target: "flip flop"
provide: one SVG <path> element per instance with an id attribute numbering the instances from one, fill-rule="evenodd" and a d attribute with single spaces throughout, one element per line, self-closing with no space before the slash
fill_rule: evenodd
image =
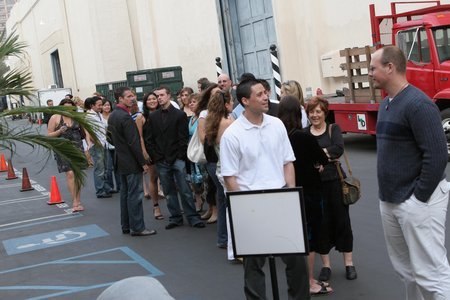
<path id="1" fill-rule="evenodd" d="M 72 211 L 74 213 L 84 211 L 84 207 L 81 205 L 79 205 L 74 207 L 73 206 Z"/>
<path id="2" fill-rule="evenodd" d="M 330 284 L 327 282 L 319 281 L 314 282 L 318 285 L 322 286 L 323 287 L 330 287 Z"/>
<path id="3" fill-rule="evenodd" d="M 318 291 L 314 293 L 312 292 L 310 292 L 310 294 L 312 297 L 319 296 L 323 296 L 328 295 L 333 293 L 333 290 L 331 288 L 324 286 L 321 285 L 321 289 Z"/>

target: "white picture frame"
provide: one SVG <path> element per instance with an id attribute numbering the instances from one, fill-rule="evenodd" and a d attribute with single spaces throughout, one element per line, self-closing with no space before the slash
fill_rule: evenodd
<path id="1" fill-rule="evenodd" d="M 231 235 L 235 257 L 254 256 L 273 256 L 297 254 L 307 255 L 309 253 L 307 232 L 306 227 L 306 218 L 303 198 L 302 187 L 296 188 L 247 191 L 227 192 L 228 209 L 231 231 Z"/>

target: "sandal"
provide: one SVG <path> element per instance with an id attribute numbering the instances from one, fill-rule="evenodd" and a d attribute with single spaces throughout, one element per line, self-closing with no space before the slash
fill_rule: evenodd
<path id="1" fill-rule="evenodd" d="M 72 210 L 73 213 L 84 211 L 84 207 L 80 204 L 81 205 L 75 206 L 73 207 Z"/>
<path id="2" fill-rule="evenodd" d="M 319 291 L 315 292 L 310 292 L 310 295 L 314 297 L 315 296 L 322 296 L 329 295 L 333 293 L 333 290 L 329 287 L 324 286 L 319 284 L 321 287 L 321 289 Z"/>
<path id="3" fill-rule="evenodd" d="M 314 282 L 318 285 L 322 286 L 323 287 L 330 287 L 330 284 L 327 282 L 319 281 Z"/>
<path id="4" fill-rule="evenodd" d="M 157 220 L 163 220 L 164 218 L 164 217 L 160 212 L 157 216 L 155 213 L 157 208 L 159 208 L 159 203 L 155 204 L 154 203 L 153 208 L 154 218 Z"/>
<path id="5" fill-rule="evenodd" d="M 151 198 L 150 194 L 144 194 L 144 198 L 148 199 L 152 199 Z"/>

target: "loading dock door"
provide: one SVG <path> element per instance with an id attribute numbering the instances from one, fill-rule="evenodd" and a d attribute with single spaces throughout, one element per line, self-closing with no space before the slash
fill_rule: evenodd
<path id="1" fill-rule="evenodd" d="M 272 86 L 272 92 L 274 96 L 273 80 L 269 48 L 271 44 L 276 44 L 276 36 L 273 17 L 272 0 L 224 0 L 224 8 L 225 22 L 229 22 L 228 26 L 224 26 L 228 31 L 225 36 L 231 37 L 231 41 L 225 43 L 229 49 L 231 62 L 232 77 L 236 81 L 242 73 L 247 72 L 253 73 L 258 78 L 262 78 L 268 80 Z"/>

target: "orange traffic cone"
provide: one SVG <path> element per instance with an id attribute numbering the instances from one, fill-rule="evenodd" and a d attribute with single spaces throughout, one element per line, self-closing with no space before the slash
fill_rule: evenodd
<path id="1" fill-rule="evenodd" d="M 35 189 L 31 186 L 31 183 L 28 175 L 27 170 L 26 168 L 23 168 L 22 177 L 22 188 L 20 190 L 21 192 L 33 190 Z"/>
<path id="2" fill-rule="evenodd" d="M 8 174 L 6 180 L 7 180 L 17 179 L 18 178 L 15 174 L 14 169 L 12 164 L 11 159 L 8 159 Z"/>
<path id="3" fill-rule="evenodd" d="M 52 205 L 62 203 L 64 202 L 61 197 L 61 196 L 55 176 L 52 176 L 51 179 L 50 199 L 51 200 L 47 201 L 47 204 Z"/>
<path id="4" fill-rule="evenodd" d="M 4 155 L 5 154 L 1 154 L 0 157 L 0 172 L 4 172 L 8 171 L 8 167 L 5 160 Z"/>

